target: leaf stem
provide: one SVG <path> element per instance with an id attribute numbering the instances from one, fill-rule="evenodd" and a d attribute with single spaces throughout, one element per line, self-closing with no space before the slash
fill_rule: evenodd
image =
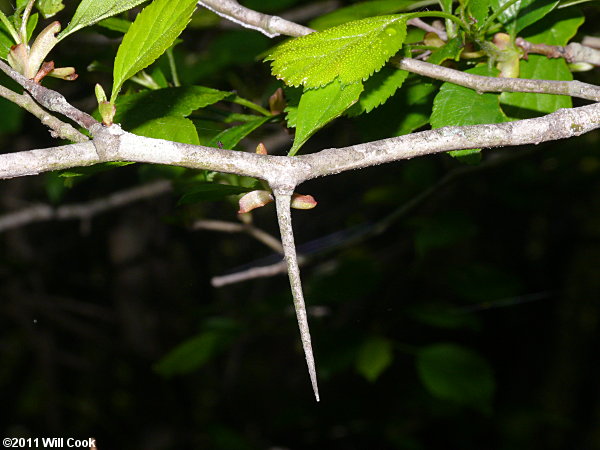
<path id="1" fill-rule="evenodd" d="M 29 0 L 23 13 L 22 17 L 20 30 L 21 36 L 21 42 L 26 44 L 28 40 L 27 35 L 27 24 L 33 7 L 36 0 Z"/>
<path id="2" fill-rule="evenodd" d="M 268 117 L 272 116 L 272 114 L 267 110 L 259 105 L 255 104 L 255 103 L 248 100 L 237 95 L 235 95 L 230 101 L 237 104 L 241 105 L 260 113 L 261 114 Z"/>
<path id="3" fill-rule="evenodd" d="M 180 87 L 181 85 L 179 78 L 177 69 L 174 56 L 173 53 L 173 47 L 170 47 L 166 52 L 172 77 L 173 85 L 176 87 Z"/>

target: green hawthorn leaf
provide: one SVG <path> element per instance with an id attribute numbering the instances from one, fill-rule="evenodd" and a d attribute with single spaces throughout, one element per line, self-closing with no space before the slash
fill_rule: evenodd
<path id="1" fill-rule="evenodd" d="M 312 28 L 319 31 L 352 21 L 374 16 L 385 15 L 405 11 L 411 9 L 411 6 L 418 6 L 418 0 L 373 0 L 358 3 L 342 8 L 321 16 L 311 21 L 308 25 Z"/>
<path id="2" fill-rule="evenodd" d="M 101 20 L 128 10 L 142 3 L 147 0 L 83 0 L 79 5 L 74 15 L 69 24 L 57 37 L 59 41 L 80 29 L 94 24 Z"/>
<path id="3" fill-rule="evenodd" d="M 457 60 L 464 47 L 462 40 L 462 38 L 455 38 L 450 40 L 444 45 L 438 49 L 434 50 L 427 60 L 427 62 L 440 65 L 443 62 L 449 59 L 452 60 Z"/>
<path id="4" fill-rule="evenodd" d="M 520 0 L 505 10 L 498 16 L 498 20 L 505 25 L 511 24 L 515 33 L 520 31 L 526 27 L 540 20 L 558 5 L 560 1 L 536 0 Z M 491 0 L 491 5 L 496 11 L 510 0 Z"/>
<path id="5" fill-rule="evenodd" d="M 296 123 L 296 133 L 293 145 L 289 153 L 290 156 L 295 155 L 302 145 L 317 131 L 331 121 L 339 116 L 347 109 L 357 101 L 359 96 L 363 89 L 362 83 L 357 83 L 344 86 L 337 79 L 326 86 L 314 89 L 306 90 L 301 97 L 295 119 Z"/>
<path id="6" fill-rule="evenodd" d="M 314 33 L 291 40 L 275 48 L 265 60 L 272 61 L 272 73 L 289 85 L 294 86 L 303 85 L 307 88 L 321 87 L 331 83 L 336 77 L 344 85 L 363 81 L 381 68 L 389 58 L 399 51 L 404 41 L 406 34 L 406 17 L 399 15 L 373 17 L 348 23 L 320 32 Z"/>
<path id="7" fill-rule="evenodd" d="M 131 132 L 137 135 L 194 145 L 199 145 L 199 140 L 197 131 L 192 121 L 186 118 L 171 116 L 167 116 L 148 121 L 141 125 L 131 130 Z"/>
<path id="8" fill-rule="evenodd" d="M 188 86 L 182 87 L 167 88 L 120 96 L 116 103 L 117 111 L 114 121 L 121 124 L 127 129 L 138 126 L 146 121 L 164 116 L 178 116 L 185 117 L 197 110 L 227 98 L 232 95 L 232 93 L 201 86 Z"/>
<path id="9" fill-rule="evenodd" d="M 348 116 L 356 116 L 363 113 L 368 113 L 384 103 L 395 93 L 397 89 L 401 87 L 408 74 L 406 71 L 384 67 L 378 72 L 367 80 L 364 84 L 364 89 L 357 103 L 352 106 L 348 111 Z"/>
<path id="10" fill-rule="evenodd" d="M 439 343 L 422 348 L 417 355 L 417 368 L 421 380 L 431 395 L 441 399 L 475 408 L 485 413 L 491 412 L 492 399 L 495 389 L 495 382 L 492 370 L 487 361 L 474 351 L 452 343 Z"/>
<path id="11" fill-rule="evenodd" d="M 500 107 L 498 94 L 492 93 L 479 94 L 474 90 L 447 82 L 443 84 L 435 98 L 430 122 L 433 128 L 438 128 L 446 126 L 458 126 L 505 122 L 509 120 Z M 486 66 L 478 66 L 465 72 L 487 76 L 494 76 L 495 69 L 491 70 Z M 475 154 L 480 150 L 463 150 L 449 153 L 454 156 L 466 156 Z M 470 158 L 464 162 L 470 162 Z"/>
<path id="12" fill-rule="evenodd" d="M 114 65 L 113 75 L 114 81 L 111 98 L 114 102 L 124 82 L 138 72 L 151 64 L 169 48 L 187 25 L 196 6 L 196 0 L 155 0 L 138 15 L 126 34 L 118 50 Z"/>
<path id="13" fill-rule="evenodd" d="M 512 108 L 504 109 L 512 116 L 519 118 L 527 118 L 532 117 L 541 113 L 551 113 L 561 108 L 568 108 L 572 107 L 571 97 L 558 95 L 525 93 L 511 93 L 507 92 L 501 94 L 500 99 L 501 104 Z M 551 80 L 573 80 L 572 74 L 567 65 L 563 59 L 548 59 L 547 57 L 539 55 L 530 55 L 528 61 L 521 60 L 520 65 L 520 78 Z"/>
<path id="14" fill-rule="evenodd" d="M 53 16 L 64 8 L 65 6 L 61 0 L 37 0 L 36 5 L 39 12 L 43 15 L 45 19 L 49 18 Z"/>
<path id="15" fill-rule="evenodd" d="M 578 8 L 570 8 L 566 10 L 554 11 L 527 29 L 523 34 L 524 38 L 533 43 L 565 46 L 575 35 L 579 27 L 584 23 L 585 18 Z"/>
<path id="16" fill-rule="evenodd" d="M 99 21 L 97 25 L 104 28 L 109 30 L 114 31 L 125 34 L 131 26 L 131 22 L 128 20 L 116 17 L 112 17 Z"/>
<path id="17" fill-rule="evenodd" d="M 478 0 L 474 1 L 470 1 L 467 7 L 469 12 L 469 16 L 473 18 L 477 23 L 482 24 L 488 16 L 491 0 Z"/>
<path id="18" fill-rule="evenodd" d="M 234 149 L 235 147 L 241 140 L 268 121 L 271 117 L 262 117 L 256 116 L 256 119 L 248 121 L 242 124 L 224 130 L 211 139 L 211 140 L 208 144 L 209 147 L 216 147 L 220 145 L 225 149 Z"/>
<path id="19" fill-rule="evenodd" d="M 376 380 L 380 375 L 391 363 L 393 359 L 393 353 L 392 344 L 389 340 L 382 337 L 372 337 L 364 342 L 359 348 L 355 365 L 357 372 L 363 376 L 367 380 L 372 382 Z"/>

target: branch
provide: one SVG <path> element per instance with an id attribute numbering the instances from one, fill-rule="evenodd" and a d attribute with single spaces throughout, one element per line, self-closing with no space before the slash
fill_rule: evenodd
<path id="1" fill-rule="evenodd" d="M 212 220 L 198 220 L 193 223 L 192 228 L 194 230 L 200 230 L 198 229 L 217 231 L 227 233 L 245 233 L 253 237 L 276 252 L 283 254 L 283 248 L 279 240 L 261 229 L 249 224 Z"/>
<path id="2" fill-rule="evenodd" d="M 319 399 L 319 395 L 315 365 L 308 322 L 301 283 L 300 274 L 294 242 L 293 231 L 291 220 L 291 192 L 287 192 L 283 189 L 275 189 L 274 193 L 276 201 L 277 215 L 291 287 L 297 319 L 300 331 L 302 344 L 315 397 L 318 403 Z"/>
<path id="3" fill-rule="evenodd" d="M 84 220 L 88 220 L 97 215 L 106 211 L 121 207 L 131 203 L 152 197 L 170 191 L 172 185 L 167 181 L 161 180 L 114 193 L 104 198 L 94 200 L 89 202 L 64 205 L 55 208 L 49 205 L 36 205 L 0 216 L 0 233 L 11 229 L 18 228 L 33 223 L 52 220 L 70 220 L 75 219 Z"/>
<path id="4" fill-rule="evenodd" d="M 480 93 L 489 92 L 513 92 L 536 93 L 563 95 L 594 101 L 600 101 L 600 87 L 575 80 L 571 81 L 538 80 L 532 79 L 508 78 L 489 77 L 471 74 L 410 58 L 392 58 L 389 64 L 397 68 L 421 75 L 470 88 Z"/>
<path id="5" fill-rule="evenodd" d="M 284 19 L 280 17 L 260 13 L 244 7 L 234 0 L 202 0 L 197 3 L 212 11 L 218 15 L 238 24 L 244 27 L 256 30 L 271 38 L 280 35 L 302 36 L 313 32 L 314 30 Z"/>
<path id="6" fill-rule="evenodd" d="M 29 94 L 19 94 L 1 85 L 0 86 L 0 96 L 18 105 L 40 119 L 41 123 L 50 128 L 52 136 L 76 142 L 86 142 L 89 138 L 80 132 L 71 125 L 60 120 L 43 109 L 33 100 Z"/>
<path id="7" fill-rule="evenodd" d="M 600 50 L 577 43 L 571 43 L 566 46 L 551 45 L 545 44 L 536 44 L 528 41 L 519 36 L 515 41 L 515 44 L 523 49 L 525 55 L 532 53 L 542 54 L 549 58 L 563 58 L 569 63 L 583 62 L 596 66 L 600 66 Z"/>
<path id="8" fill-rule="evenodd" d="M 0 60 L 0 69 L 7 75 L 18 83 L 29 92 L 36 101 L 44 107 L 51 111 L 60 113 L 69 118 L 81 126 L 89 130 L 95 125 L 99 124 L 93 117 L 86 113 L 79 110 L 68 103 L 64 96 L 55 91 L 46 88 L 22 75 Z"/>

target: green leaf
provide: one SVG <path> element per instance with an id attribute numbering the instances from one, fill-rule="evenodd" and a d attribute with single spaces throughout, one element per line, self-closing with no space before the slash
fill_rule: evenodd
<path id="1" fill-rule="evenodd" d="M 128 31 L 131 26 L 132 22 L 128 20 L 120 18 L 115 17 L 111 17 L 98 22 L 97 25 L 112 31 L 116 31 L 124 34 Z"/>
<path id="2" fill-rule="evenodd" d="M 431 122 L 432 128 L 438 128 L 446 126 L 457 126 L 504 122 L 509 120 L 500 107 L 498 94 L 490 93 L 480 94 L 471 89 L 447 82 L 443 84 L 434 101 Z M 486 66 L 478 66 L 465 72 L 480 75 L 493 76 L 495 72 Z M 449 152 L 454 156 L 469 156 L 480 151 L 476 149 L 470 149 L 459 153 Z M 473 162 L 468 159 L 464 162 Z"/>
<path id="3" fill-rule="evenodd" d="M 521 0 L 502 12 L 497 18 L 500 22 L 513 28 L 515 33 L 520 31 L 526 27 L 538 21 L 551 11 L 558 5 L 559 1 L 537 0 Z M 491 0 L 491 4 L 495 12 L 510 0 Z"/>
<path id="4" fill-rule="evenodd" d="M 392 344 L 388 339 L 381 337 L 371 337 L 360 345 L 355 363 L 356 371 L 366 379 L 371 382 L 375 381 L 386 368 L 390 365 L 393 360 L 393 353 Z"/>
<path id="5" fill-rule="evenodd" d="M 232 93 L 201 86 L 190 86 L 186 87 L 177 87 L 148 91 L 119 97 L 116 103 L 117 111 L 115 118 L 115 123 L 120 123 L 127 129 L 138 126 L 149 120 L 165 116 L 178 116 L 185 117 L 197 110 L 227 98 L 232 95 Z"/>
<path id="6" fill-rule="evenodd" d="M 80 29 L 94 24 L 101 20 L 128 10 L 146 1 L 147 0 L 82 0 L 69 24 L 57 37 L 59 41 Z"/>
<path id="7" fill-rule="evenodd" d="M 4 23 L 0 20 L 0 58 L 7 60 L 7 56 L 10 51 L 12 46 L 16 44 L 16 43 L 11 34 Z M 38 23 L 39 15 L 36 13 L 30 16 L 27 25 L 27 32 L 28 40 L 30 39 Z M 9 20 L 14 19 L 14 15 L 8 18 Z"/>
<path id="8" fill-rule="evenodd" d="M 570 40 L 574 37 L 578 29 L 584 22 L 585 18 L 578 8 L 569 8 L 569 9 L 558 11 L 554 11 L 532 26 L 527 29 L 522 35 L 526 39 L 534 43 L 563 46 L 568 44 Z"/>
<path id="9" fill-rule="evenodd" d="M 476 20 L 478 24 L 482 24 L 488 16 L 491 0 L 474 0 L 469 2 L 467 7 L 469 12 L 470 17 Z"/>
<path id="10" fill-rule="evenodd" d="M 364 84 L 364 90 L 359 99 L 348 111 L 348 116 L 356 116 L 363 113 L 368 113 L 384 103 L 401 87 L 408 74 L 406 71 L 385 67 L 367 80 Z"/>
<path id="11" fill-rule="evenodd" d="M 439 343 L 420 349 L 417 355 L 417 367 L 420 378 L 430 394 L 440 399 L 472 407 L 486 413 L 490 413 L 492 408 L 492 399 L 495 388 L 495 382 L 491 367 L 479 354 L 466 348 L 450 343 Z"/>
<path id="12" fill-rule="evenodd" d="M 458 37 L 449 41 L 444 45 L 438 49 L 434 50 L 427 60 L 428 63 L 441 65 L 440 64 L 447 60 L 457 60 L 464 47 L 463 45 L 462 38 Z"/>
<path id="13" fill-rule="evenodd" d="M 45 19 L 47 19 L 53 16 L 64 8 L 65 6 L 61 0 L 36 0 L 36 6 L 39 12 L 43 15 Z"/>
<path id="14" fill-rule="evenodd" d="M 118 50 L 114 65 L 113 75 L 114 81 L 111 98 L 111 102 L 114 102 L 124 82 L 138 72 L 151 64 L 169 48 L 187 25 L 196 6 L 196 0 L 155 0 L 138 15 L 126 34 Z"/>
<path id="15" fill-rule="evenodd" d="M 258 128 L 268 121 L 270 117 L 258 117 L 254 120 L 245 122 L 245 123 L 224 130 L 211 139 L 208 146 L 212 147 L 216 147 L 220 144 L 224 149 L 234 149 L 237 144 L 244 138 Z"/>
<path id="16" fill-rule="evenodd" d="M 410 10 L 418 6 L 420 2 L 416 0 L 374 0 L 353 4 L 353 5 L 338 9 L 330 13 L 321 16 L 313 20 L 309 23 L 309 27 L 319 31 L 336 26 L 340 25 L 344 23 L 370 17 L 390 14 Z"/>
<path id="17" fill-rule="evenodd" d="M 512 93 L 506 92 L 501 94 L 500 99 L 501 104 L 509 107 L 504 109 L 512 116 L 516 118 L 529 118 L 544 113 L 551 113 L 561 108 L 568 108 L 572 107 L 571 97 L 558 95 L 525 93 Z M 520 72 L 521 78 L 532 79 L 555 80 L 572 80 L 572 75 L 566 63 L 563 59 L 549 59 L 544 56 L 531 54 L 528 61 L 521 60 L 520 65 Z"/>
<path id="18" fill-rule="evenodd" d="M 178 205 L 188 204 L 209 201 L 219 201 L 229 196 L 244 194 L 255 189 L 240 186 L 236 186 L 216 183 L 206 183 L 202 184 L 196 185 L 182 196 L 178 202 Z"/>
<path id="19" fill-rule="evenodd" d="M 199 145 L 199 140 L 197 131 L 192 121 L 186 118 L 171 116 L 167 116 L 148 121 L 141 125 L 131 130 L 131 132 L 137 135 L 154 138 L 195 145 Z"/>
<path id="20" fill-rule="evenodd" d="M 296 133 L 293 145 L 288 156 L 293 156 L 308 139 L 317 131 L 331 121 L 339 116 L 347 109 L 357 101 L 359 96 L 363 89 L 362 82 L 344 86 L 337 80 L 325 86 L 315 89 L 306 90 L 303 94 L 300 100 L 296 117 Z"/>
<path id="21" fill-rule="evenodd" d="M 406 33 L 406 17 L 397 15 L 375 17 L 347 23 L 321 32 L 314 33 L 285 42 L 264 59 L 272 61 L 272 73 L 289 85 L 296 86 L 302 84 L 307 88 L 321 87 L 330 83 L 337 78 L 344 85 L 363 81 L 381 68 L 390 57 L 397 53 L 403 44 Z"/>
<path id="22" fill-rule="evenodd" d="M 200 334 L 178 345 L 159 361 L 155 364 L 154 369 L 157 373 L 165 377 L 170 377 L 190 373 L 200 368 L 218 354 L 221 350 L 221 337 L 219 333 L 213 331 L 209 331 Z"/>

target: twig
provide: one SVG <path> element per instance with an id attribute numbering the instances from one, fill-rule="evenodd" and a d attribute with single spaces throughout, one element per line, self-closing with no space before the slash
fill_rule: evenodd
<path id="1" fill-rule="evenodd" d="M 0 69 L 7 75 L 26 89 L 36 101 L 48 110 L 62 114 L 75 122 L 79 125 L 89 130 L 95 126 L 100 125 L 98 121 L 88 114 L 79 110 L 68 103 L 64 96 L 55 91 L 48 89 L 37 83 L 27 78 L 11 68 L 11 67 L 2 61 L 0 61 Z"/>
<path id="2" fill-rule="evenodd" d="M 407 21 L 407 25 L 412 25 L 425 31 L 437 34 L 440 39 L 447 42 L 448 37 L 446 32 L 429 24 L 425 22 L 419 18 L 412 18 Z"/>
<path id="3" fill-rule="evenodd" d="M 307 27 L 289 21 L 277 16 L 273 16 L 256 12 L 242 6 L 235 0 L 202 0 L 197 3 L 219 15 L 246 28 L 254 29 L 264 34 L 269 37 L 274 37 L 282 34 L 286 35 L 299 36 L 308 34 L 315 31 Z"/>
<path id="4" fill-rule="evenodd" d="M 545 44 L 536 44 L 528 41 L 519 36 L 515 41 L 515 44 L 523 49 L 525 57 L 530 53 L 535 53 L 544 55 L 549 58 L 563 58 L 570 63 L 584 62 L 596 66 L 600 66 L 600 50 L 577 43 L 571 43 L 566 46 L 551 45 Z"/>
<path id="5" fill-rule="evenodd" d="M 0 96 L 18 105 L 38 118 L 42 123 L 51 129 L 51 136 L 69 140 L 73 142 L 84 142 L 90 139 L 80 132 L 71 125 L 67 123 L 63 122 L 40 107 L 27 93 L 19 94 L 1 85 L 0 86 Z"/>
<path id="6" fill-rule="evenodd" d="M 563 95 L 595 101 L 600 101 L 600 87 L 575 80 L 571 81 L 538 80 L 530 79 L 489 77 L 471 74 L 426 62 L 408 58 L 392 58 L 389 63 L 397 68 L 439 80 L 445 81 L 470 88 L 480 93 L 487 92 L 512 92 L 541 93 Z"/>
<path id="7" fill-rule="evenodd" d="M 192 230 L 208 230 L 217 231 L 225 233 L 245 233 L 253 237 L 276 252 L 282 254 L 283 254 L 283 248 L 280 241 L 276 238 L 268 233 L 252 225 L 232 222 L 213 220 L 197 220 L 192 225 Z"/>
<path id="8" fill-rule="evenodd" d="M 33 223 L 52 220 L 70 220 L 75 219 L 88 220 L 98 214 L 167 192 L 171 190 L 170 182 L 161 180 L 114 193 L 104 198 L 96 199 L 89 202 L 64 205 L 55 208 L 49 205 L 36 205 L 0 216 L 0 233 L 12 229 L 18 228 Z"/>

